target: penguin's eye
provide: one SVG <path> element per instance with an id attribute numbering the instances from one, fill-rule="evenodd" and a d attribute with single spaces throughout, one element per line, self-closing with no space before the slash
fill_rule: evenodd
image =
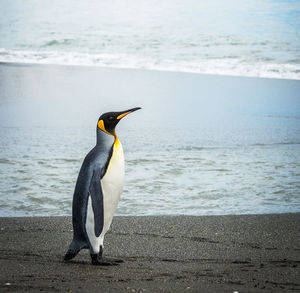
<path id="1" fill-rule="evenodd" d="M 115 120 L 115 117 L 114 116 L 110 116 L 109 115 L 108 120 L 111 121 Z"/>

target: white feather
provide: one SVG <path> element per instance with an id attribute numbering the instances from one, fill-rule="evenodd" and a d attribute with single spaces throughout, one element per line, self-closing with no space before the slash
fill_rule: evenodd
<path id="1" fill-rule="evenodd" d="M 123 189 L 124 181 L 124 159 L 123 148 L 117 137 L 113 149 L 113 153 L 108 166 L 106 173 L 101 180 L 101 184 L 103 196 L 104 218 L 104 223 L 102 232 L 99 237 L 95 237 L 94 226 L 94 215 L 91 202 L 90 196 L 89 195 L 88 202 L 86 225 L 86 229 L 89 240 L 93 248 L 94 253 L 98 253 L 100 248 L 103 244 L 104 237 L 106 233 L 109 229 L 116 209 Z"/>

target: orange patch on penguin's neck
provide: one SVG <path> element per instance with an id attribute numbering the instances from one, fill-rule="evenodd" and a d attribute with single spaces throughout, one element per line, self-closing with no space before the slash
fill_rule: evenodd
<path id="1" fill-rule="evenodd" d="M 114 146 L 117 147 L 120 143 L 120 142 L 118 138 L 115 131 L 114 132 L 114 138 L 115 136 Z"/>
<path id="2" fill-rule="evenodd" d="M 99 129 L 100 129 L 104 132 L 110 135 L 112 135 L 116 138 L 117 137 L 115 132 L 115 130 L 113 134 L 107 131 L 104 124 L 103 120 L 99 120 L 101 121 L 98 121 L 98 125 Z"/>
<path id="3" fill-rule="evenodd" d="M 100 129 L 104 132 L 108 134 L 112 135 L 112 134 L 108 132 L 105 128 L 105 126 L 103 120 L 99 120 L 101 121 L 98 121 L 98 125 L 99 129 Z"/>
<path id="4" fill-rule="evenodd" d="M 115 129 L 113 133 L 113 134 L 107 131 L 105 128 L 103 120 L 99 120 L 101 121 L 98 121 L 98 125 L 99 129 L 100 129 L 104 132 L 110 135 L 113 135 L 115 137 L 114 146 L 118 146 L 120 143 L 119 139 L 118 138 Z"/>

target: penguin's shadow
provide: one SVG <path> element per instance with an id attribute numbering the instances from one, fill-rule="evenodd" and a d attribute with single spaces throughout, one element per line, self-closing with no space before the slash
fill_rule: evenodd
<path id="1" fill-rule="evenodd" d="M 59 263 L 67 265 L 75 265 L 73 264 L 88 266 L 86 265 L 91 266 L 92 266 L 91 263 L 92 262 L 81 260 L 72 260 L 66 261 L 62 258 L 60 258 L 59 261 Z"/>
<path id="2" fill-rule="evenodd" d="M 66 261 L 62 259 L 61 259 L 58 261 L 62 264 L 69 265 L 76 265 L 94 267 L 101 267 L 103 269 L 108 269 L 110 267 L 115 267 L 113 266 L 96 266 L 91 264 L 91 262 L 80 260 L 74 260 Z M 119 266 L 118 264 L 117 267 Z M 121 263 L 120 265 L 122 265 Z"/>

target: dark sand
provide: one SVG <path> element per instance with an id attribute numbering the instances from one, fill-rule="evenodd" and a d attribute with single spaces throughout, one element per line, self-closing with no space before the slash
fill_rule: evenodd
<path id="1" fill-rule="evenodd" d="M 190 216 L 144 217 L 115 217 L 112 227 L 105 240 L 105 255 L 124 259 L 124 263 L 118 266 L 108 267 L 99 267 L 90 265 L 90 258 L 87 250 L 82 251 L 73 261 L 66 263 L 61 261 L 72 236 L 71 217 L 19 218 L 1 218 L 1 286 L 0 292 L 168 292 L 292 292 L 300 289 L 300 213 L 294 214 L 227 216 L 214 216 L 194 217 Z"/>

